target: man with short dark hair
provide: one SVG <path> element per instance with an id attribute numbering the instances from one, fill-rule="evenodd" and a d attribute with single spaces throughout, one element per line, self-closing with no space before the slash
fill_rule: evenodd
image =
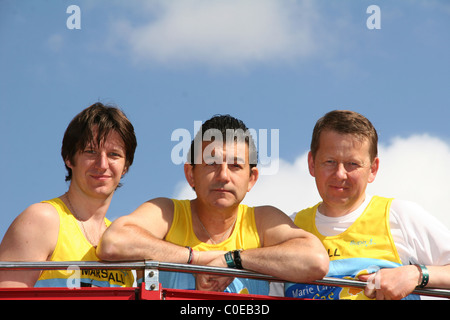
<path id="1" fill-rule="evenodd" d="M 105 260 L 135 260 L 150 259 L 159 261 L 244 269 L 273 276 L 292 281 L 311 281 L 320 279 L 326 274 L 328 266 L 328 258 L 323 247 L 316 237 L 296 227 L 285 213 L 271 206 L 249 207 L 240 203 L 258 180 L 258 171 L 255 160 L 256 152 L 253 141 L 242 121 L 227 115 L 214 117 L 206 121 L 192 143 L 189 160 L 184 167 L 185 177 L 197 196 L 195 200 L 179 200 L 164 198 L 153 199 L 143 204 L 130 215 L 117 219 L 105 233 L 97 251 L 100 257 Z M 165 288 L 190 289 L 269 295 L 269 284 L 265 281 L 209 275 L 193 275 L 188 273 L 160 272 L 160 281 Z"/>

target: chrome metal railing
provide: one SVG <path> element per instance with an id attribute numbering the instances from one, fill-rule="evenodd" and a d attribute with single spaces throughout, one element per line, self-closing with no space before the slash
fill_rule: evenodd
<path id="1" fill-rule="evenodd" d="M 167 271 L 193 273 L 198 273 L 247 278 L 270 281 L 284 282 L 284 280 L 271 276 L 257 273 L 251 271 L 227 268 L 193 265 L 171 263 L 149 260 L 145 261 L 115 262 L 87 261 L 66 261 L 20 262 L 10 262 L 0 261 L 0 270 L 67 270 L 75 267 L 81 270 L 93 270 L 97 269 L 120 270 L 128 269 L 133 270 L 143 270 L 145 275 L 144 279 L 147 290 L 154 290 L 158 288 L 156 285 L 159 281 L 159 271 Z M 345 287 L 364 288 L 367 284 L 366 282 L 328 277 L 323 278 L 323 279 L 308 283 L 309 284 Z M 422 289 L 417 289 L 412 293 L 426 296 L 450 298 L 450 290 L 444 289 L 439 289 L 426 288 Z"/>

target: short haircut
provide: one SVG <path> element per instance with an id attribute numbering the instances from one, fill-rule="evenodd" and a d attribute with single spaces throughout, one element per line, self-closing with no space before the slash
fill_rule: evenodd
<path id="1" fill-rule="evenodd" d="M 340 134 L 350 134 L 356 136 L 360 139 L 366 139 L 370 142 L 370 147 L 369 151 L 371 160 L 372 161 L 378 156 L 378 135 L 376 130 L 370 121 L 365 117 L 357 112 L 345 110 L 334 110 L 326 114 L 318 120 L 314 128 L 311 143 L 311 152 L 314 159 L 319 148 L 320 134 L 325 131 L 334 131 Z"/>
<path id="2" fill-rule="evenodd" d="M 210 120 L 205 121 L 193 140 L 192 140 L 190 149 L 187 157 L 188 163 L 194 166 L 196 153 L 194 148 L 196 147 L 201 149 L 202 143 L 205 133 L 208 133 L 208 130 L 217 130 L 222 136 L 224 144 L 231 131 L 234 141 L 245 141 L 245 142 L 249 148 L 249 163 L 251 169 L 257 166 L 258 156 L 254 140 L 249 130 L 242 120 L 240 120 L 229 115 L 214 115 Z"/>

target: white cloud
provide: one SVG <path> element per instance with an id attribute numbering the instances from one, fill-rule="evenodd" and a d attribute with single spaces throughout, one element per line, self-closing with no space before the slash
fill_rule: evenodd
<path id="1" fill-rule="evenodd" d="M 137 26 L 131 21 L 115 21 L 114 35 L 131 53 L 135 60 L 170 64 L 189 63 L 200 63 L 215 66 L 241 65 L 247 63 L 288 60 L 295 57 L 312 56 L 317 50 L 320 26 L 317 22 L 317 11 L 310 0 L 295 1 L 263 0 L 182 0 L 180 1 L 152 1 L 148 4 L 143 3 L 142 11 L 148 13 L 147 21 Z"/>
<path id="2" fill-rule="evenodd" d="M 450 196 L 450 189 L 448 185 L 450 178 L 450 145 L 441 139 L 425 135 L 416 135 L 406 138 L 396 138 L 388 145 L 380 145 L 379 154 L 381 161 L 380 168 L 375 182 L 369 185 L 368 193 L 381 196 L 392 197 L 416 202 L 450 228 L 450 213 L 446 203 Z M 310 176 L 307 165 L 307 151 L 303 155 L 299 156 L 293 164 L 280 160 L 279 172 L 275 175 L 260 176 L 260 179 L 244 200 L 247 205 L 261 205 L 268 204 L 276 206 L 289 215 L 304 208 L 314 205 L 320 200 L 315 184 L 314 179 Z M 180 182 L 175 193 L 175 198 L 194 198 L 194 193 L 186 183 Z"/>

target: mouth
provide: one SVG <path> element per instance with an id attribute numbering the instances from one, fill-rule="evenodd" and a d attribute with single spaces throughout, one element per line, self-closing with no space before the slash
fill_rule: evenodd
<path id="1" fill-rule="evenodd" d="M 213 192 L 224 193 L 228 193 L 232 194 L 234 193 L 230 190 L 223 188 L 213 188 L 212 190 Z"/>
<path id="2" fill-rule="evenodd" d="M 92 178 L 99 181 L 105 181 L 111 178 L 109 175 L 91 175 L 91 179 Z"/>
<path id="3" fill-rule="evenodd" d="M 340 186 L 336 186 L 330 185 L 332 186 L 328 186 L 333 190 L 342 192 L 345 191 L 349 189 L 348 187 Z"/>

